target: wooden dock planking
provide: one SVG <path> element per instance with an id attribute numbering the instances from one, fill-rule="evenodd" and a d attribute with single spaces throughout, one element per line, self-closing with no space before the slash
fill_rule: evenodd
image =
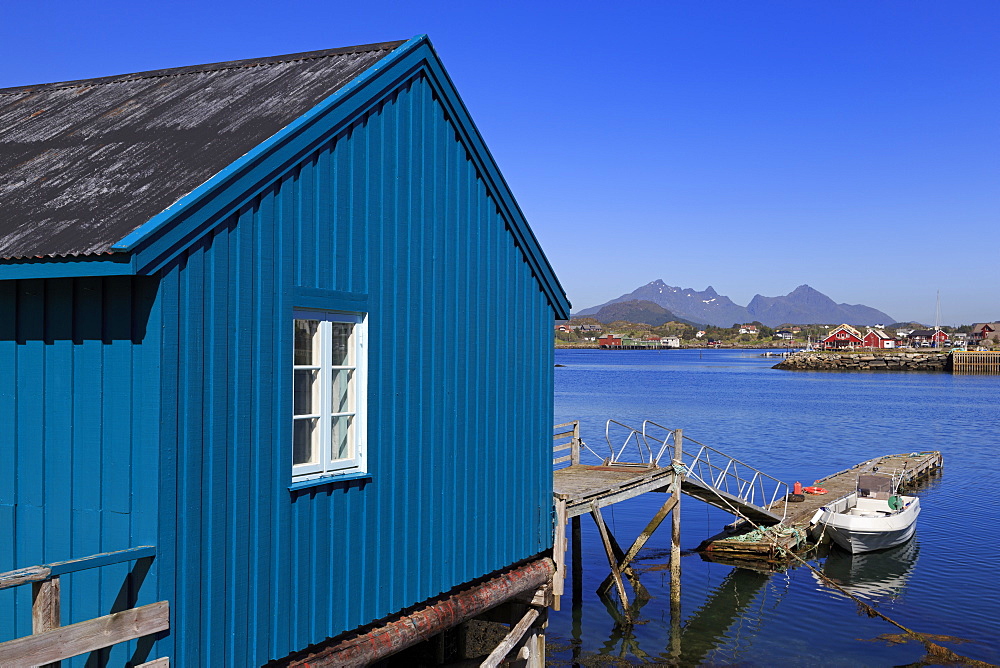
<path id="1" fill-rule="evenodd" d="M 821 495 L 805 494 L 804 502 L 788 503 L 788 516 L 781 526 L 792 527 L 802 531 L 808 531 L 810 521 L 817 510 L 831 501 L 855 491 L 857 475 L 876 467 L 883 473 L 890 473 L 903 476 L 902 489 L 906 489 L 939 469 L 943 466 L 943 455 L 937 451 L 924 451 L 917 453 L 905 453 L 882 456 L 865 461 L 845 470 L 827 476 L 816 481 L 814 485 L 826 489 L 828 493 Z M 772 541 L 741 541 L 728 537 L 714 537 L 703 543 L 703 549 L 715 555 L 748 558 L 778 559 L 780 551 Z M 782 549 L 791 550 L 795 548 L 795 536 L 780 536 L 776 542 Z M 749 529 L 749 524 L 742 527 Z"/>
<path id="2" fill-rule="evenodd" d="M 668 492 L 673 479 L 673 468 L 644 468 L 632 466 L 602 466 L 575 464 L 568 467 L 555 471 L 553 475 L 553 491 L 555 499 L 565 500 L 567 517 L 571 518 L 591 512 L 593 502 L 599 507 L 611 505 L 648 492 Z"/>

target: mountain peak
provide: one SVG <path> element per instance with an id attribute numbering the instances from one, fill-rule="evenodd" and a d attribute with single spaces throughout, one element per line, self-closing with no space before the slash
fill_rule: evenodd
<path id="1" fill-rule="evenodd" d="M 757 293 L 746 307 L 733 303 L 727 296 L 718 294 L 711 285 L 703 291 L 670 286 L 661 279 L 657 279 L 631 292 L 604 304 L 579 311 L 576 315 L 581 316 L 597 313 L 602 307 L 619 302 L 634 302 L 629 306 L 636 308 L 635 301 L 642 301 L 640 310 L 649 313 L 654 303 L 678 318 L 697 323 L 728 326 L 735 322 L 750 322 L 757 320 L 768 326 L 774 326 L 786 323 L 805 324 L 828 323 L 845 323 L 856 325 L 895 321 L 892 317 L 878 310 L 862 305 L 837 304 L 827 296 L 806 284 L 800 285 L 787 295 L 776 297 L 765 297 Z"/>

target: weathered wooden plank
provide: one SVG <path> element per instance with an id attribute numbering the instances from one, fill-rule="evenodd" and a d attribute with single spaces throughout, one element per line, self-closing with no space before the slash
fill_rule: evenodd
<path id="1" fill-rule="evenodd" d="M 561 445 L 553 447 L 553 452 L 557 452 L 572 449 L 572 443 L 566 443 Z"/>
<path id="2" fill-rule="evenodd" d="M 154 660 L 137 665 L 135 668 L 169 668 L 170 663 L 169 658 L 163 657 L 165 658 L 154 659 Z"/>
<path id="3" fill-rule="evenodd" d="M 155 556 L 155 546 L 140 546 L 135 548 L 98 554 L 76 559 L 29 567 L 8 572 L 0 573 L 0 589 L 16 586 L 82 570 Z"/>
<path id="4" fill-rule="evenodd" d="M 13 640 L 0 644 L 0 665 L 7 667 L 31 666 L 59 661 L 115 644 L 165 630 L 169 628 L 169 606 L 167 600 L 159 602 Z"/>
<path id="5" fill-rule="evenodd" d="M 61 623 L 60 579 L 56 577 L 40 582 L 32 583 L 32 632 L 36 634 L 59 627 Z"/>
<path id="6" fill-rule="evenodd" d="M 595 502 L 592 506 L 591 513 L 594 520 L 598 527 L 607 556 L 611 570 L 620 598 L 626 620 L 630 621 L 629 604 L 621 575 L 617 568 L 617 563 L 609 537 L 609 533 L 605 524 L 598 505 Z"/>
<path id="7" fill-rule="evenodd" d="M 590 504 L 597 503 L 599 507 L 605 507 L 640 495 L 648 492 L 664 490 L 670 486 L 670 478 L 661 478 L 647 481 L 634 487 L 629 487 L 614 493 L 607 493 L 603 495 L 596 494 L 592 496 L 572 498 L 568 499 L 567 507 L 568 517 L 574 517 L 589 512 Z"/>
<path id="8" fill-rule="evenodd" d="M 61 623 L 61 579 L 57 576 L 44 581 L 32 583 L 32 633 L 37 634 L 60 627 Z M 60 662 L 47 663 L 40 668 L 59 668 Z"/>
<path id="9" fill-rule="evenodd" d="M 155 556 L 156 550 L 154 546 L 139 546 L 134 548 L 97 554 L 83 558 L 53 563 L 47 565 L 50 569 L 52 575 L 60 575 L 87 569 Z"/>
<path id="10" fill-rule="evenodd" d="M 0 573 L 0 589 L 17 586 L 31 582 L 41 581 L 47 579 L 51 576 L 51 572 L 49 568 L 42 566 L 35 566 L 22 569 Z"/>
<path id="11" fill-rule="evenodd" d="M 677 505 L 678 501 L 677 497 L 671 496 L 661 507 L 633 543 L 622 559 L 619 562 L 619 568 L 623 570 L 630 567 L 631 562 L 660 525 L 672 509 Z M 612 579 L 609 575 L 601 584 L 598 589 L 598 593 L 603 593 L 609 590 L 612 584 Z"/>
<path id="12" fill-rule="evenodd" d="M 483 668 L 494 668 L 502 662 L 510 652 L 521 640 L 539 616 L 539 610 L 530 607 L 523 617 L 514 626 L 506 636 L 480 665 Z"/>
<path id="13" fill-rule="evenodd" d="M 564 591 L 564 585 L 566 566 L 566 551 L 567 547 L 566 534 L 567 514 L 565 501 L 556 499 L 555 503 L 556 521 L 553 551 L 553 559 L 556 565 L 556 572 L 553 577 L 553 592 L 555 596 L 555 609 L 559 611 L 560 597 Z"/>
<path id="14" fill-rule="evenodd" d="M 570 438 L 574 436 L 574 431 L 568 431 L 553 435 L 553 440 L 557 440 L 563 438 Z"/>
<path id="15" fill-rule="evenodd" d="M 572 455 L 566 455 L 564 456 L 553 460 L 553 464 L 557 464 L 562 463 L 568 461 L 572 461 Z"/>

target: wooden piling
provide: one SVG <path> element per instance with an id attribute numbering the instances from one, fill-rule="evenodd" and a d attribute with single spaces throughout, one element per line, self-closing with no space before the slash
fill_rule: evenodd
<path id="1" fill-rule="evenodd" d="M 621 602 L 626 620 L 630 621 L 629 602 L 618 565 L 607 527 L 604 521 L 597 502 L 592 502 L 591 513 L 593 518 L 599 530 L 609 563 L 611 570 L 611 574 L 614 580 Z"/>
<path id="2" fill-rule="evenodd" d="M 679 643 L 679 625 L 681 613 L 680 601 L 681 591 L 681 549 L 680 545 L 681 537 L 680 511 L 681 507 L 681 474 L 676 471 L 683 465 L 683 429 L 676 429 L 674 433 L 674 449 L 673 462 L 675 471 L 672 486 L 672 496 L 673 504 L 671 509 L 672 517 L 671 550 L 670 564 L 671 576 L 670 582 L 671 614 L 672 626 L 676 627 L 677 633 L 672 633 L 673 642 Z"/>

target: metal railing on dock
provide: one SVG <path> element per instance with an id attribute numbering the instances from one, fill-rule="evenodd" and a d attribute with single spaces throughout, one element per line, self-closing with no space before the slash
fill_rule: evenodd
<path id="1" fill-rule="evenodd" d="M 780 521 L 787 516 L 787 497 L 790 490 L 786 483 L 716 449 L 686 437 L 686 441 L 697 445 L 701 448 L 695 453 L 684 452 L 684 464 L 687 469 L 687 481 L 700 481 L 708 494 L 722 492 L 726 497 L 735 498 L 744 506 L 767 512 L 764 518 Z M 714 502 L 702 495 L 687 493 L 726 510 L 730 510 L 727 502 Z"/>

